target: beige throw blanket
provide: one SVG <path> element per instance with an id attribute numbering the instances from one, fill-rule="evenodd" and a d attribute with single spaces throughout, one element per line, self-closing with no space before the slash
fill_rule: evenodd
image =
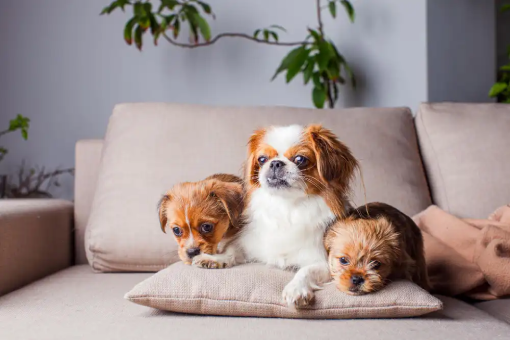
<path id="1" fill-rule="evenodd" d="M 478 300 L 490 300 L 510 295 L 510 205 L 498 209 L 486 220 L 460 219 L 442 210 L 436 206 L 430 207 L 413 218 L 423 232 L 427 265 L 433 293 L 451 296 L 461 295 Z"/>

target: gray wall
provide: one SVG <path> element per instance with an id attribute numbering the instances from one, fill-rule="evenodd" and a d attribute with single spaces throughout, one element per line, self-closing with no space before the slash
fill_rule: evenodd
<path id="1" fill-rule="evenodd" d="M 491 0 L 427 0 L 428 92 L 428 101 L 460 101 L 483 102 L 489 101 L 487 95 L 495 79 L 496 60 L 495 25 L 495 2 Z"/>
<path id="2" fill-rule="evenodd" d="M 497 65 L 500 66 L 507 64 L 510 62 L 508 55 L 507 49 L 510 44 L 510 11 L 503 13 L 498 12 L 503 4 L 509 4 L 510 2 L 507 0 L 496 0 L 497 19 L 496 22 L 497 23 L 496 28 L 497 32 L 496 36 L 497 48 Z"/>
<path id="3" fill-rule="evenodd" d="M 208 48 L 191 50 L 180 49 L 161 42 L 157 49 L 148 42 L 142 53 L 123 43 L 122 28 L 126 18 L 121 12 L 108 17 L 101 17 L 97 14 L 111 0 L 17 0 L 0 2 L 0 104 L 0 126 L 5 125 L 15 113 L 22 113 L 32 119 L 29 142 L 23 142 L 16 134 L 3 138 L 0 143 L 10 148 L 11 153 L 0 166 L 0 173 L 14 171 L 24 158 L 31 164 L 67 167 L 74 165 L 74 143 L 82 138 L 102 138 L 112 107 L 118 102 L 159 101 L 231 105 L 279 105 L 311 107 L 310 90 L 298 80 L 287 86 L 282 78 L 269 82 L 271 76 L 288 49 L 262 45 L 240 40 L 226 40 Z M 408 106 L 415 109 L 419 102 L 427 100 L 430 88 L 427 73 L 431 68 L 427 51 L 427 0 L 353 0 L 357 11 L 357 22 L 352 26 L 343 14 L 336 21 L 326 19 L 326 30 L 357 71 L 360 84 L 358 90 L 344 89 L 338 106 Z M 212 4 L 217 16 L 212 32 L 234 31 L 251 32 L 256 28 L 277 23 L 287 27 L 289 40 L 301 39 L 306 33 L 306 26 L 315 26 L 315 1 L 277 0 L 245 1 L 213 0 Z M 67 179 L 57 195 L 72 197 L 72 179 Z M 464 100 L 478 99 L 478 93 L 472 94 L 468 88 Z"/>

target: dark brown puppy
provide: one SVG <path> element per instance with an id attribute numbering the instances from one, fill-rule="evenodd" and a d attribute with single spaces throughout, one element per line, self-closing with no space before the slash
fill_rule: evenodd
<path id="1" fill-rule="evenodd" d="M 370 203 L 350 210 L 346 218 L 336 221 L 327 231 L 325 235 L 325 244 L 328 255 L 328 261 L 331 274 L 339 290 L 352 295 L 358 295 L 373 292 L 381 289 L 391 279 L 408 279 L 429 291 L 429 285 L 424 254 L 423 238 L 420 230 L 411 218 L 389 205 L 382 203 Z"/>

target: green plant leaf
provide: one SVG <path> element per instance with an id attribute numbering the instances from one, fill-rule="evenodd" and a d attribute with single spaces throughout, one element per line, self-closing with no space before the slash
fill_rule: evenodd
<path id="1" fill-rule="evenodd" d="M 332 87 L 331 85 L 333 92 L 333 102 L 336 102 L 338 99 L 339 90 L 338 85 L 337 83 L 332 83 Z"/>
<path id="2" fill-rule="evenodd" d="M 279 25 L 271 25 L 270 28 L 275 28 L 281 30 L 285 32 L 287 32 L 285 28 Z"/>
<path id="3" fill-rule="evenodd" d="M 312 29 L 308 29 L 308 30 L 313 38 L 314 38 L 315 42 L 319 43 L 322 39 L 318 31 Z"/>
<path id="4" fill-rule="evenodd" d="M 209 4 L 205 3 L 201 1 L 198 1 L 199 5 L 202 7 L 203 11 L 207 14 L 211 14 L 212 12 L 212 10 Z"/>
<path id="5" fill-rule="evenodd" d="M 143 2 L 143 7 L 146 15 L 150 14 L 152 11 L 152 4 L 149 2 L 145 2 L 144 4 Z"/>
<path id="6" fill-rule="evenodd" d="M 307 84 L 309 84 L 308 83 L 312 77 L 314 69 L 315 63 L 315 59 L 313 58 L 308 58 L 307 64 L 304 69 L 303 71 L 304 83 Z"/>
<path id="7" fill-rule="evenodd" d="M 137 48 L 141 51 L 142 49 L 142 38 L 143 30 L 141 26 L 139 25 L 137 25 L 134 34 L 134 41 Z"/>
<path id="8" fill-rule="evenodd" d="M 330 1 L 328 5 L 329 5 L 329 9 L 331 14 L 333 18 L 336 18 L 336 5 L 335 0 L 331 1 Z"/>
<path id="9" fill-rule="evenodd" d="M 27 140 L 28 136 L 28 131 L 29 127 L 30 119 L 21 115 L 22 114 L 18 114 L 14 119 L 10 120 L 9 125 L 8 131 L 12 131 L 21 130 L 21 134 L 24 139 Z"/>
<path id="10" fill-rule="evenodd" d="M 510 4 L 505 4 L 501 6 L 500 11 L 502 13 L 510 10 Z"/>
<path id="11" fill-rule="evenodd" d="M 274 39 L 274 41 L 278 42 L 279 40 L 278 35 L 277 33 L 273 31 L 269 31 L 270 36 Z"/>
<path id="12" fill-rule="evenodd" d="M 141 19 L 146 16 L 147 12 L 146 14 L 145 9 L 143 3 L 139 2 L 135 2 L 134 7 L 134 12 L 135 16 L 136 16 L 140 19 Z"/>
<path id="13" fill-rule="evenodd" d="M 123 10 L 121 11 L 125 11 L 125 6 L 131 4 L 129 0 L 117 0 L 117 5 Z"/>
<path id="14" fill-rule="evenodd" d="M 126 24 L 124 30 L 124 39 L 128 45 L 131 45 L 132 43 L 132 35 L 134 24 L 136 23 L 137 19 L 134 17 L 133 16 Z"/>
<path id="15" fill-rule="evenodd" d="M 256 40 L 257 38 L 261 31 L 262 30 L 259 29 L 255 30 L 255 31 L 253 35 L 253 36 Z"/>
<path id="16" fill-rule="evenodd" d="M 291 62 L 288 67 L 286 77 L 286 82 L 289 83 L 301 70 L 309 55 L 310 51 L 309 49 L 303 48 L 296 56 Z"/>
<path id="17" fill-rule="evenodd" d="M 114 11 L 119 5 L 119 2 L 117 1 L 113 1 L 111 4 L 103 8 L 103 9 L 100 14 L 101 15 L 108 14 L 108 15 Z"/>
<path id="18" fill-rule="evenodd" d="M 269 41 L 269 31 L 265 29 L 264 28 L 263 33 L 264 39 L 265 41 Z"/>
<path id="19" fill-rule="evenodd" d="M 322 83 L 320 72 L 316 71 L 318 72 L 314 72 L 312 76 L 312 79 L 315 87 L 319 88 L 323 88 L 325 86 Z"/>
<path id="20" fill-rule="evenodd" d="M 210 41 L 211 37 L 211 33 L 209 24 L 208 23 L 202 16 L 198 15 L 195 16 L 195 17 L 197 21 L 201 34 L 203 37 L 205 41 Z"/>
<path id="21" fill-rule="evenodd" d="M 501 66 L 499 70 L 502 71 L 510 71 L 510 64 L 505 65 Z"/>
<path id="22" fill-rule="evenodd" d="M 300 52 L 306 48 L 303 45 L 292 50 L 285 56 L 280 65 L 273 76 L 271 80 L 272 82 L 278 75 L 278 74 L 288 69 L 289 66 Z"/>
<path id="23" fill-rule="evenodd" d="M 353 22 L 355 21 L 355 11 L 350 1 L 346 0 L 341 0 L 341 4 L 345 7 L 344 8 L 348 15 L 352 23 Z"/>
<path id="24" fill-rule="evenodd" d="M 326 92 L 323 87 L 320 88 L 315 86 L 312 92 L 312 99 L 314 104 L 316 108 L 323 108 L 326 98 Z"/>
<path id="25" fill-rule="evenodd" d="M 495 97 L 506 89 L 507 89 L 508 84 L 500 82 L 496 82 L 492 87 L 489 92 L 489 97 Z"/>
<path id="26" fill-rule="evenodd" d="M 175 39 L 177 38 L 180 32 L 180 22 L 178 18 L 179 17 L 176 17 L 173 26 L 173 35 Z"/>
<path id="27" fill-rule="evenodd" d="M 335 56 L 335 52 L 331 44 L 331 43 L 325 41 L 321 41 L 318 46 L 319 51 L 316 55 L 316 58 L 318 66 L 320 71 L 322 71 L 326 70 L 328 64 L 331 59 Z"/>
<path id="28" fill-rule="evenodd" d="M 174 10 L 175 6 L 179 5 L 179 2 L 176 0 L 161 0 L 161 4 L 159 9 L 158 12 L 161 12 L 164 8 L 168 8 L 170 10 Z"/>

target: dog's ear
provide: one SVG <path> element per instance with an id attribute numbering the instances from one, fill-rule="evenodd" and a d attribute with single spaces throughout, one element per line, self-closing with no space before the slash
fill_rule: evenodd
<path id="1" fill-rule="evenodd" d="M 344 189 L 348 188 L 350 180 L 353 178 L 355 170 L 359 168 L 358 162 L 348 147 L 337 139 L 333 132 L 319 125 L 309 125 L 305 132 L 310 140 L 316 156 L 319 174 L 325 182 L 332 182 L 339 183 Z"/>
<path id="2" fill-rule="evenodd" d="M 248 155 L 247 160 L 245 166 L 245 180 L 247 184 L 253 185 L 257 185 L 259 182 L 258 178 L 260 166 L 257 160 L 256 155 L 258 148 L 264 137 L 266 130 L 262 129 L 259 129 L 252 134 L 247 144 L 248 148 Z"/>
<path id="3" fill-rule="evenodd" d="M 158 203 L 158 211 L 160 223 L 160 226 L 163 232 L 166 233 L 165 229 L 167 224 L 166 205 L 171 199 L 171 195 L 167 194 L 162 196 L 162 197 Z"/>
<path id="4" fill-rule="evenodd" d="M 229 218 L 231 225 L 236 228 L 240 227 L 241 221 L 241 215 L 244 207 L 243 200 L 243 188 L 242 184 L 233 182 L 228 182 L 214 181 L 212 185 L 211 190 L 209 194 L 212 197 L 217 198 L 220 203 L 222 207 L 226 212 Z"/>

